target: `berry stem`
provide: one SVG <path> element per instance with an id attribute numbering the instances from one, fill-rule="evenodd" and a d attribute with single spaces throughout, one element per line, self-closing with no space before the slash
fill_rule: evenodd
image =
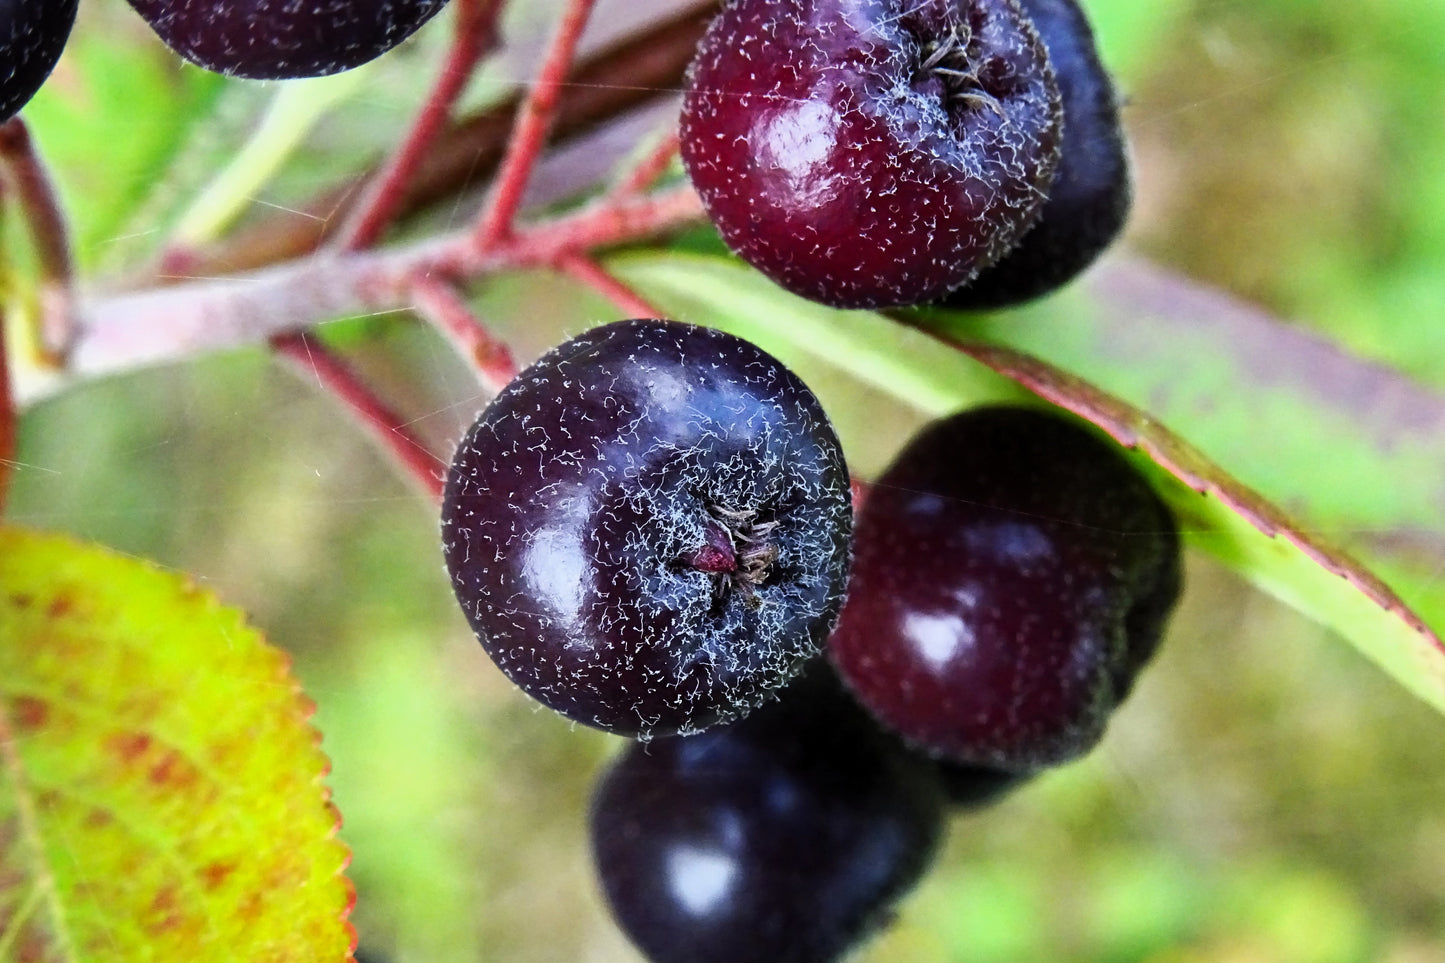
<path id="1" fill-rule="evenodd" d="M 453 285 L 432 276 L 420 276 L 412 284 L 413 303 L 418 314 L 448 338 L 458 352 L 470 360 L 483 385 L 494 395 L 517 375 L 517 367 L 508 345 L 491 333 L 487 327 L 470 309 Z"/>
<path id="2" fill-rule="evenodd" d="M 569 0 L 560 16 L 557 30 L 550 42 L 537 77 L 517 116 L 495 185 L 476 227 L 474 242 L 479 251 L 485 251 L 495 246 L 510 234 L 525 189 L 556 116 L 561 86 L 574 65 L 577 44 L 596 0 Z"/>
<path id="3" fill-rule="evenodd" d="M 665 316 L 656 307 L 585 254 L 574 252 L 568 252 L 557 259 L 557 267 L 565 273 L 592 288 L 612 301 L 626 315 L 633 318 L 661 319 Z"/>
<path id="4" fill-rule="evenodd" d="M 27 126 L 16 116 L 0 125 L 0 173 L 13 191 L 34 244 L 41 277 L 39 327 L 31 341 L 39 346 L 39 362 L 49 367 L 64 368 L 77 334 L 74 289 L 74 269 L 66 218 L 60 206 L 50 177 L 33 145 Z"/>
<path id="5" fill-rule="evenodd" d="M 322 388 L 345 405 L 357 421 L 393 457 L 433 500 L 439 502 L 442 494 L 441 470 L 446 466 L 427 449 L 418 436 L 410 430 L 404 420 L 377 397 L 346 362 L 319 342 L 308 340 L 304 333 L 277 335 L 269 341 L 275 353 L 286 361 L 303 378 L 313 377 Z"/>
<path id="6" fill-rule="evenodd" d="M 436 82 L 402 143 L 376 174 L 370 177 L 355 207 L 347 217 L 339 233 L 341 249 L 353 251 L 371 247 L 404 209 L 415 178 L 442 132 L 451 111 L 481 59 L 497 46 L 497 20 L 503 5 L 502 0 L 457 0 L 452 42 Z"/>

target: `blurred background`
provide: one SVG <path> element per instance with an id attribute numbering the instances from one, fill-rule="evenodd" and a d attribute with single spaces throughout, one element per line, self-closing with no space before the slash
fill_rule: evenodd
<path id="1" fill-rule="evenodd" d="M 398 963 L 470 961 L 625 961 L 637 958 L 598 900 L 584 829 L 590 783 L 620 742 L 537 711 L 492 668 L 459 615 L 441 568 L 435 511 L 324 395 L 254 350 L 85 385 L 27 411 L 10 517 L 21 524 L 71 532 L 194 574 L 291 652 L 318 714 L 360 898 L 354 916 L 366 953 Z M 1199 555 L 1189 557 L 1185 597 L 1160 654 L 1092 757 L 1042 778 L 989 811 L 955 817 L 941 863 L 902 907 L 896 925 L 859 955 L 866 962 L 1438 963 L 1445 960 L 1445 721 L 1336 639 Z M 1325 332 L 1362 356 L 1392 363 L 1429 388 L 1445 389 L 1445 5 L 1433 0 L 1332 4 L 1311 0 L 1091 0 L 1100 47 L 1121 82 L 1137 165 L 1137 210 L 1124 248 Z M 109 222 L 77 162 L 57 168 L 91 270 L 116 277 L 145 258 L 123 239 L 153 229 L 258 115 L 266 97 L 175 68 L 123 3 L 89 3 L 77 43 L 135 46 L 154 76 L 180 78 L 156 94 L 211 103 L 213 121 L 170 145 L 117 147 L 137 180 L 160 177 L 161 190 Z M 440 455 L 486 400 L 439 341 L 403 318 L 334 325 L 328 336 L 352 352 L 384 394 L 435 440 Z M 400 131 L 445 40 L 440 20 L 373 77 L 411 76 L 410 85 L 369 82 L 352 104 L 317 126 L 298 161 L 257 199 L 257 209 L 311 193 L 376 129 Z M 475 304 L 526 360 L 567 333 L 616 316 L 606 303 L 555 278 L 517 277 L 489 284 Z M 877 395 L 828 387 L 855 471 L 875 473 L 921 416 Z M 517 4 L 508 28 L 520 51 L 492 68 L 471 94 L 479 104 L 524 81 L 527 43 L 545 30 L 550 4 Z M 35 117 L 42 143 L 68 121 L 67 60 Z M 649 6 L 611 3 L 591 43 L 642 18 Z M 125 125 L 116 105 L 91 104 L 103 123 Z"/>

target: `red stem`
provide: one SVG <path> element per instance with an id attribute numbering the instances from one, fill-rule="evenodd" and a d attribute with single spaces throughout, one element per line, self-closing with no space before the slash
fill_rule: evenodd
<path id="1" fill-rule="evenodd" d="M 718 5 L 717 0 L 689 0 L 677 14 L 580 60 L 561 96 L 552 134 L 554 140 L 579 137 L 616 116 L 669 95 L 677 90 L 698 42 Z M 298 211 L 276 211 L 258 218 L 256 224 L 238 229 L 188 266 L 188 273 L 209 276 L 238 273 L 305 256 L 342 226 L 375 172 L 366 172 L 348 182 L 322 192 L 300 206 Z M 408 185 L 398 216 L 404 217 L 458 194 L 472 184 L 491 180 L 505 153 L 512 123 L 523 97 L 515 96 L 444 128 Z"/>
<path id="2" fill-rule="evenodd" d="M 14 190 L 34 245 L 42 279 L 39 343 L 44 353 L 42 360 L 56 366 L 63 365 L 77 335 L 73 290 L 74 270 L 66 219 L 60 207 L 51 179 L 35 149 L 27 128 L 19 116 L 0 124 L 0 166 Z"/>
<path id="3" fill-rule="evenodd" d="M 621 309 L 624 314 L 635 319 L 661 319 L 665 317 L 660 311 L 628 285 L 618 279 L 586 255 L 576 252 L 570 252 L 557 258 L 556 267 L 605 296 Z"/>
<path id="4" fill-rule="evenodd" d="M 322 345 L 307 340 L 304 333 L 280 335 L 271 339 L 271 346 L 279 356 L 288 360 L 302 377 L 314 377 L 326 391 L 343 403 L 358 421 L 406 470 L 409 475 L 436 501 L 440 501 L 444 487 L 438 468 L 445 464 L 429 452 L 418 436 L 408 429 L 405 422 L 370 390 L 344 361 Z"/>
<path id="5" fill-rule="evenodd" d="M 536 80 L 516 119 L 495 186 L 474 232 L 474 243 L 479 250 L 484 251 L 496 245 L 510 234 L 525 189 L 555 117 L 562 84 L 573 67 L 577 45 L 596 0 L 569 0 L 559 19 L 558 28 L 548 47 Z"/>
<path id="6" fill-rule="evenodd" d="M 411 310 L 416 277 L 427 274 L 468 281 L 499 270 L 553 266 L 563 254 L 652 238 L 694 222 L 701 214 L 701 203 L 688 185 L 625 201 L 607 200 L 523 230 L 500 248 L 479 256 L 465 234 L 343 256 L 310 258 L 231 278 L 194 281 L 83 302 L 82 329 L 67 373 L 74 377 L 96 376 L 189 357 L 202 353 L 264 342 L 267 338 L 343 316 Z M 51 391 L 65 385 L 54 380 L 44 386 Z"/>
<path id="7" fill-rule="evenodd" d="M 431 276 L 422 276 L 413 281 L 412 291 L 415 310 L 447 337 L 458 351 L 470 360 L 484 386 L 493 393 L 498 392 L 517 375 L 517 367 L 507 344 L 494 336 L 476 316 L 451 284 Z"/>
<path id="8" fill-rule="evenodd" d="M 339 246 L 344 250 L 359 250 L 372 246 L 403 209 L 412 183 L 446 124 L 452 109 L 483 56 L 495 48 L 497 40 L 496 24 L 502 5 L 501 0 L 456 0 L 456 21 L 452 43 L 438 78 L 406 137 L 384 166 L 369 182 L 339 232 Z"/>

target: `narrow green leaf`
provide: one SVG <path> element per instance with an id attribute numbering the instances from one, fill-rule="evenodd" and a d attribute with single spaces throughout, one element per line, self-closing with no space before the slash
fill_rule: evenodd
<path id="1" fill-rule="evenodd" d="M 288 660 L 228 609 L 184 578 L 140 561 L 59 537 L 0 527 L 0 961 L 289 961 L 319 963 L 349 959 L 351 887 L 342 874 L 348 852 L 334 837 L 339 819 L 321 782 L 328 766 L 308 721 L 312 708 L 290 675 Z"/>
<path id="2" fill-rule="evenodd" d="M 1393 591 L 1359 563 L 1310 536 L 1281 512 L 1141 411 L 1095 385 L 1006 344 L 1008 331 L 1002 323 L 984 332 L 974 331 L 962 346 L 994 370 L 1098 424 L 1124 444 L 1142 452 L 1139 461 L 1184 522 L 1187 542 L 1207 551 L 1260 587 L 1340 633 L 1413 693 L 1445 712 L 1445 644 Z M 729 259 L 646 252 L 620 257 L 610 263 L 618 275 L 681 319 L 725 327 L 769 347 L 786 346 L 790 359 L 800 351 L 845 370 L 934 416 L 1000 396 L 998 387 L 959 370 L 960 352 L 930 341 L 930 336 L 872 313 L 825 310 L 782 292 L 761 276 Z M 1309 495 L 1308 479 L 1300 479 L 1300 496 Z M 1158 378 L 1177 374 L 1176 369 L 1160 368 Z"/>

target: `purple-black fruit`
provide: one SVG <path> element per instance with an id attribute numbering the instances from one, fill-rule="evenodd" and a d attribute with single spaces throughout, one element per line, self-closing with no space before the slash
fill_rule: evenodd
<path id="1" fill-rule="evenodd" d="M 1087 18 L 1075 0 L 1019 0 L 1025 14 L 1031 19 L 1047 49 L 1061 95 L 1063 122 L 1058 166 L 1036 224 L 1025 234 L 1014 249 L 942 301 L 943 306 L 965 309 L 992 309 L 1011 306 L 1049 293 L 1077 276 L 1114 240 L 1126 222 L 1132 197 L 1127 150 L 1120 121 L 1118 97 L 1098 54 Z"/>
<path id="2" fill-rule="evenodd" d="M 446 0 L 129 0 L 132 6 L 168 46 L 191 63 L 212 71 L 253 79 L 291 79 L 332 74 L 357 67 L 382 55 L 407 38 L 444 7 Z"/>
<path id="3" fill-rule="evenodd" d="M 881 730 L 841 689 L 823 665 L 783 692 L 782 698 L 737 723 L 694 736 L 663 739 L 629 748 L 600 782 L 592 803 L 591 832 L 597 868 L 607 900 L 622 928 L 653 963 L 732 963 L 755 960 L 773 963 L 821 963 L 839 958 L 861 939 L 886 923 L 893 904 L 910 889 L 931 862 L 943 826 L 940 788 L 932 767 Z"/>
<path id="4" fill-rule="evenodd" d="M 34 96 L 54 68 L 69 38 L 76 17 L 77 0 L 0 0 L 0 122 L 8 120 Z"/>
<path id="5" fill-rule="evenodd" d="M 446 479 L 442 528 L 446 562 L 457 598 L 486 651 L 516 684 L 549 707 L 578 722 L 621 734 L 647 736 L 693 731 L 743 714 L 773 696 L 823 645 L 841 606 L 850 551 L 851 504 L 848 475 L 838 441 L 821 407 L 803 382 L 757 346 L 722 332 L 668 321 L 633 320 L 596 328 L 557 347 L 520 374 L 484 411 L 459 445 Z"/>
<path id="6" fill-rule="evenodd" d="M 1113 444 L 1054 414 L 1024 408 L 982 408 L 936 422 L 915 437 L 871 489 L 858 518 L 848 601 L 829 644 L 830 657 L 860 702 L 910 743 L 944 760 L 1006 772 L 1027 773 L 1077 757 L 1097 743 L 1111 714 L 1154 651 L 1180 588 L 1180 559 L 1176 523 L 1162 502 Z"/>
<path id="7" fill-rule="evenodd" d="M 1034 221 L 1052 179 L 1058 151 L 1059 95 L 1043 45 L 1014 0 L 733 0 L 710 25 L 690 71 L 680 125 L 682 160 L 714 223 L 730 247 L 768 277 L 797 294 L 840 308 L 897 306 L 935 300 L 972 278 L 979 269 L 1004 255 Z"/>

